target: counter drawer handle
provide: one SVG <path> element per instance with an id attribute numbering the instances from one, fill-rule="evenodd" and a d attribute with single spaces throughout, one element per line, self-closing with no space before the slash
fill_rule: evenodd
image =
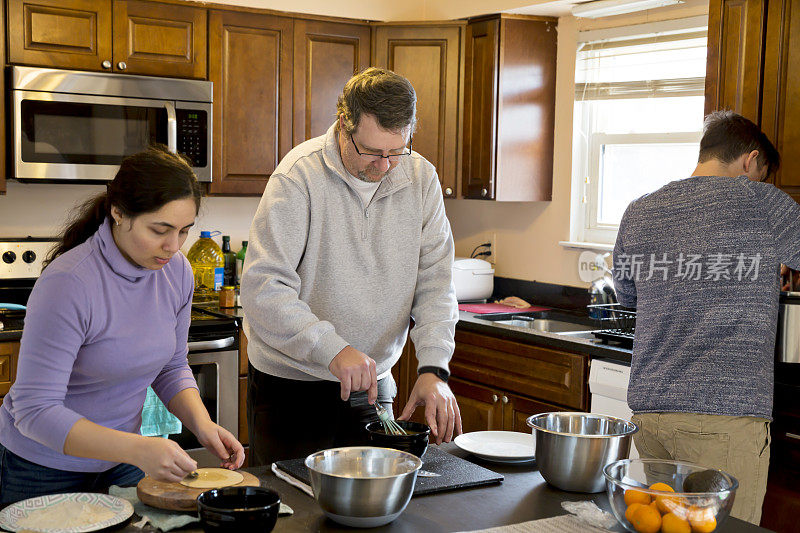
<path id="1" fill-rule="evenodd" d="M 118 63 L 118 68 L 121 70 L 125 70 L 127 67 L 126 63 L 121 61 L 121 62 Z"/>
<path id="2" fill-rule="evenodd" d="M 502 402 L 505 404 L 507 404 L 509 401 L 508 397 L 504 395 L 502 398 Z"/>
<path id="3" fill-rule="evenodd" d="M 800 435 L 795 434 L 787 432 L 785 435 L 788 438 L 796 440 L 800 440 Z"/>
<path id="4" fill-rule="evenodd" d="M 496 403 L 498 400 L 499 399 L 497 395 L 493 393 L 492 398 L 493 403 Z"/>
<path id="5" fill-rule="evenodd" d="M 486 197 L 488 193 L 488 190 L 484 188 L 485 189 L 481 189 L 480 193 L 482 197 Z"/>
<path id="6" fill-rule="evenodd" d="M 235 340 L 233 336 L 214 340 L 189 342 L 188 345 L 189 352 L 193 352 L 206 351 L 230 347 L 234 344 Z"/>
<path id="7" fill-rule="evenodd" d="M 450 196 L 453 194 L 453 189 L 449 187 L 448 186 L 445 190 L 445 195 Z"/>
<path id="8" fill-rule="evenodd" d="M 102 68 L 106 69 L 110 69 L 112 65 L 111 61 L 107 60 L 104 60 L 101 64 Z"/>

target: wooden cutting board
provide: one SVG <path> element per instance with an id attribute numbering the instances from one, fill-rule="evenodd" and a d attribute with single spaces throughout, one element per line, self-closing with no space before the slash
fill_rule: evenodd
<path id="1" fill-rule="evenodd" d="M 145 504 L 158 508 L 170 510 L 195 512 L 197 508 L 196 498 L 203 492 L 210 489 L 191 488 L 177 483 L 170 483 L 157 481 L 146 475 L 137 485 L 137 496 Z M 239 472 L 244 478 L 242 482 L 233 486 L 237 487 L 248 486 L 260 486 L 260 482 L 256 476 L 241 470 Z"/>

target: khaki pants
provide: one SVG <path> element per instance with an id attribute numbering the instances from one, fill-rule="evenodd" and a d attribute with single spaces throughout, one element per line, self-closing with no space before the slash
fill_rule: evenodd
<path id="1" fill-rule="evenodd" d="M 762 505 L 766 490 L 770 452 L 769 421 L 763 418 L 749 417 L 736 417 L 687 413 L 641 413 L 633 416 L 632 420 L 640 429 L 634 436 L 634 443 L 642 458 L 681 460 L 724 471 L 735 477 L 739 483 L 731 513 L 735 517 L 759 525 Z"/>

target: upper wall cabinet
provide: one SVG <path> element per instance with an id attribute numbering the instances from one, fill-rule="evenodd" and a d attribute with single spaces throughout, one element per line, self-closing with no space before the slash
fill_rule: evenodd
<path id="1" fill-rule="evenodd" d="M 370 26 L 364 23 L 343 23 L 295 19 L 294 26 L 294 62 L 293 77 L 294 81 L 293 140 L 294 145 L 325 133 L 335 120 L 337 100 L 346 82 L 356 73 L 370 65 Z"/>
<path id="2" fill-rule="evenodd" d="M 456 197 L 459 174 L 460 103 L 462 96 L 461 72 L 463 68 L 462 35 L 465 24 L 436 24 L 419 26 L 397 25 L 377 25 L 374 35 L 374 65 L 390 69 L 408 78 L 413 85 L 417 94 L 417 129 L 413 137 L 413 149 L 422 155 L 436 167 L 445 197 Z"/>
<path id="3" fill-rule="evenodd" d="M 6 194 L 6 178 L 7 174 L 6 159 L 6 149 L 0 149 L 0 195 Z M 6 112 L 0 113 L 0 146 L 6 147 Z M 6 65 L 5 39 L 0 38 L 0 65 Z M 0 87 L 5 87 L 5 69 L 0 67 Z M 4 28 L 4 10 L 0 8 L 0 28 Z"/>
<path id="4" fill-rule="evenodd" d="M 466 30 L 464 109 L 462 174 L 462 197 L 503 201 L 546 201 L 552 198 L 553 141 L 555 105 L 556 49 L 557 42 L 556 19 L 505 16 L 470 20 Z"/>
<path id="5" fill-rule="evenodd" d="M 766 21 L 766 0 L 711 0 L 709 6 L 708 46 L 705 100 L 705 114 L 715 110 L 729 109 L 741 114 L 758 124 L 760 120 L 761 106 L 761 73 L 763 66 L 763 38 Z"/>
<path id="6" fill-rule="evenodd" d="M 761 128 L 774 143 L 783 157 L 780 169 L 775 178 L 775 185 L 784 190 L 800 202 L 800 161 L 796 156 L 800 151 L 800 130 L 796 127 L 800 122 L 800 53 L 800 3 L 790 0 L 770 1 L 766 37 L 764 60 L 763 98 L 761 124 Z"/>
<path id="7" fill-rule="evenodd" d="M 135 0 L 8 0 L 8 59 L 10 63 L 69 69 L 125 72 L 134 74 L 206 79 L 207 13 L 203 8 Z"/>
<path id="8" fill-rule="evenodd" d="M 291 147 L 292 111 L 292 19 L 283 17 L 230 11 L 212 11 L 210 15 L 209 68 L 214 93 L 213 180 L 209 188 L 209 193 L 224 195 L 262 195 L 268 178 Z"/>

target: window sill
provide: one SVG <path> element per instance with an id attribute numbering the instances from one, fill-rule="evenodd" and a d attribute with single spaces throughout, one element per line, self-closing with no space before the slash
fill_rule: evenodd
<path id="1" fill-rule="evenodd" d="M 588 242 L 570 241 L 560 241 L 559 244 L 563 247 L 570 249 L 577 249 L 588 250 L 605 251 L 609 252 L 613 251 L 614 246 L 613 244 L 595 243 Z"/>

